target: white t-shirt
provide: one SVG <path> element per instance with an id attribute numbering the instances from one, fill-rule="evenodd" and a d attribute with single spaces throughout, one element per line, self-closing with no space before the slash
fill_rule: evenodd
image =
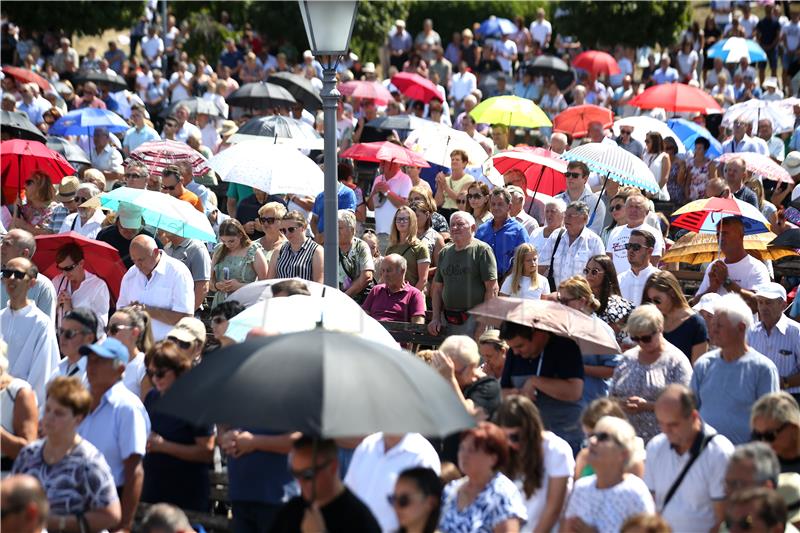
<path id="1" fill-rule="evenodd" d="M 377 194 L 374 199 L 375 205 L 375 221 L 376 233 L 382 233 L 387 234 L 391 233 L 392 222 L 397 209 L 393 203 L 386 197 L 381 203 Z M 375 178 L 375 184 L 382 181 L 388 183 L 390 190 L 399 196 L 407 198 L 413 185 L 410 177 L 401 171 L 398 171 L 388 182 L 382 174 Z"/>
<path id="2" fill-rule="evenodd" d="M 544 462 L 543 477 L 541 486 L 531 497 L 526 499 L 525 504 L 529 519 L 521 528 L 522 533 L 533 532 L 538 524 L 538 519 L 545 509 L 550 478 L 568 477 L 566 498 L 568 498 L 572 488 L 575 465 L 572 450 L 568 443 L 553 433 L 545 431 L 542 444 L 544 453 L 543 458 Z M 526 497 L 524 489 L 523 480 L 519 479 L 514 481 L 522 497 Z"/>
<path id="3" fill-rule="evenodd" d="M 550 22 L 546 20 L 542 20 L 540 23 L 538 20 L 534 20 L 531 24 L 529 28 L 533 39 L 539 43 L 543 48 L 548 35 L 552 35 L 552 26 Z"/>
<path id="4" fill-rule="evenodd" d="M 139 398 L 141 395 L 141 383 L 146 373 L 146 368 L 144 362 L 144 352 L 139 352 L 135 358 L 127 363 L 122 378 L 123 384 Z"/>
<path id="5" fill-rule="evenodd" d="M 496 54 L 496 58 L 504 73 L 511 73 L 514 59 L 518 54 L 516 43 L 510 39 L 503 41 L 497 40 L 494 47 Z"/>
<path id="6" fill-rule="evenodd" d="M 612 254 L 614 265 L 618 275 L 623 272 L 630 269 L 630 265 L 627 258 L 627 251 L 624 246 L 629 242 L 631 232 L 635 229 L 649 232 L 654 235 L 656 240 L 652 256 L 659 257 L 663 256 L 664 244 L 663 237 L 659 231 L 645 223 L 641 225 L 634 228 L 630 228 L 626 225 L 617 227 L 612 230 L 607 241 L 606 252 Z"/>
<path id="7" fill-rule="evenodd" d="M 644 481 L 632 474 L 626 474 L 623 481 L 612 487 L 605 489 L 597 489 L 596 484 L 596 475 L 585 477 L 576 481 L 572 495 L 569 500 L 565 514 L 565 518 L 579 517 L 586 524 L 595 528 L 600 533 L 618 532 L 625 520 L 631 516 L 642 513 L 654 513 L 655 509 L 652 497 L 647 486 Z"/>
<path id="8" fill-rule="evenodd" d="M 759 285 L 770 282 L 770 278 L 767 268 L 764 263 L 753 257 L 748 254 L 741 260 L 735 263 L 726 263 L 728 270 L 728 277 L 733 281 L 746 290 L 750 290 Z M 707 268 L 697 294 L 703 294 L 709 289 L 709 280 L 708 275 L 713 263 Z M 720 287 L 717 292 L 721 295 L 729 293 L 724 287 Z"/>
<path id="9" fill-rule="evenodd" d="M 185 87 L 177 83 L 172 90 L 170 102 L 173 104 L 189 98 L 191 96 Z M 170 78 L 169 83 L 171 85 L 177 81 L 181 75 L 180 72 L 174 72 Z M 188 70 L 183 73 L 183 77 L 186 82 L 191 82 L 192 74 Z"/>
<path id="10" fill-rule="evenodd" d="M 546 277 L 537 274 L 537 280 L 535 285 L 533 285 L 530 278 L 525 276 L 520 279 L 520 290 L 516 293 L 512 291 L 512 276 L 508 276 L 503 283 L 500 292 L 509 296 L 527 299 L 540 299 L 542 295 L 550 293 L 549 284 Z"/>
<path id="11" fill-rule="evenodd" d="M 800 21 L 796 22 L 789 22 L 783 26 L 782 31 L 786 38 L 786 44 L 789 51 L 793 51 L 797 49 L 800 44 Z"/>

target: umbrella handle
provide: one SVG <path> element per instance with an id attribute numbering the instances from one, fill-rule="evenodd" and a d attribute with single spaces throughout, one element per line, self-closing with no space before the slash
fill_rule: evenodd
<path id="1" fill-rule="evenodd" d="M 610 171 L 605 177 L 600 191 L 599 191 L 597 200 L 590 218 L 586 226 L 591 226 L 593 223 L 603 193 L 606 187 L 610 175 Z"/>
<path id="2" fill-rule="evenodd" d="M 544 170 L 544 165 L 541 166 L 539 177 L 538 175 L 536 186 L 534 190 L 534 193 L 531 200 L 531 209 L 533 206 L 533 204 L 535 200 L 536 193 L 538 192 L 538 188 L 540 185 Z"/>

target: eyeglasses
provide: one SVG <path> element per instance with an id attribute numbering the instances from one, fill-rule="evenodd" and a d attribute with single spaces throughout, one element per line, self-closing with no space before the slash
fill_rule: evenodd
<path id="1" fill-rule="evenodd" d="M 725 517 L 725 524 L 729 531 L 739 530 L 746 531 L 750 531 L 753 527 L 753 519 L 752 515 L 748 515 L 740 520 L 735 520 L 730 517 Z"/>
<path id="2" fill-rule="evenodd" d="M 145 179 L 147 176 L 134 173 L 126 173 L 124 177 L 127 179 Z"/>
<path id="3" fill-rule="evenodd" d="M 627 250 L 631 250 L 635 252 L 637 252 L 641 250 L 644 246 L 640 244 L 636 243 L 626 243 L 625 245 L 625 249 Z"/>
<path id="4" fill-rule="evenodd" d="M 172 186 L 164 185 L 162 183 L 161 188 L 163 190 L 167 190 L 172 191 L 176 189 L 177 188 L 177 184 Z"/>
<path id="5" fill-rule="evenodd" d="M 27 272 L 9 269 L 2 269 L 2 277 L 9 280 L 13 276 L 17 280 L 21 280 L 26 278 Z"/>
<path id="6" fill-rule="evenodd" d="M 583 272 L 586 277 L 590 274 L 593 276 L 595 276 L 601 273 L 604 273 L 604 270 L 597 268 L 584 268 Z"/>
<path id="7" fill-rule="evenodd" d="M 296 229 L 297 230 L 302 228 L 299 226 L 295 226 L 293 227 L 285 228 L 281 228 L 279 231 L 284 235 L 288 233 L 291 234 L 295 233 Z"/>
<path id="8" fill-rule="evenodd" d="M 640 337 L 635 336 L 631 336 L 630 338 L 633 342 L 638 343 L 643 343 L 645 344 L 650 342 L 653 338 L 654 334 L 647 334 L 649 335 L 638 336 Z"/>
<path id="9" fill-rule="evenodd" d="M 410 218 L 408 217 L 398 217 L 394 220 L 399 223 L 406 223 L 410 222 Z"/>
<path id="10" fill-rule="evenodd" d="M 226 317 L 222 316 L 216 316 L 211 319 L 212 324 L 218 325 L 228 320 Z"/>
<path id="11" fill-rule="evenodd" d="M 259 217 L 259 221 L 263 224 L 271 225 L 275 223 L 276 219 L 276 217 Z"/>
<path id="12" fill-rule="evenodd" d="M 79 266 L 76 262 L 75 264 L 70 265 L 62 267 L 63 266 L 57 266 L 58 269 L 63 272 L 71 272 L 76 268 Z"/>
<path id="13" fill-rule="evenodd" d="M 121 331 L 132 329 L 133 329 L 133 326 L 126 325 L 120 324 L 111 324 L 108 328 L 108 332 L 111 336 L 116 335 Z"/>
<path id="14" fill-rule="evenodd" d="M 165 376 L 171 369 L 166 369 L 162 368 L 155 370 L 148 368 L 147 371 L 147 375 L 151 378 L 163 379 Z"/>
<path id="15" fill-rule="evenodd" d="M 590 440 L 592 437 L 596 439 L 597 442 L 605 442 L 610 440 L 616 442 L 614 443 L 620 444 L 617 438 L 609 433 L 605 432 L 599 432 L 595 433 L 592 433 L 587 436 Z"/>
<path id="16" fill-rule="evenodd" d="M 616 211 L 620 210 L 624 208 L 624 204 L 620 203 L 621 204 L 616 204 L 611 206 L 611 211 Z"/>
<path id="17" fill-rule="evenodd" d="M 181 340 L 173 336 L 168 336 L 167 339 L 177 344 L 181 349 L 186 350 L 187 350 L 191 347 L 193 343 L 191 342 Z"/>
<path id="18" fill-rule="evenodd" d="M 751 441 L 759 441 L 766 442 L 770 443 L 775 441 L 780 433 L 782 431 L 788 426 L 792 424 L 786 422 L 776 429 L 761 433 L 763 432 L 751 431 Z"/>
<path id="19" fill-rule="evenodd" d="M 388 495 L 387 499 L 390 505 L 400 508 L 405 508 L 412 504 L 414 500 L 413 495 L 409 494 L 399 494 L 395 495 Z"/>
<path id="20" fill-rule="evenodd" d="M 574 178 L 578 179 L 579 178 L 583 178 L 583 174 L 580 172 L 569 172 L 569 171 L 564 173 L 565 177 L 569 179 L 570 178 Z"/>
<path id="21" fill-rule="evenodd" d="M 484 195 L 477 193 L 479 194 L 469 194 L 467 195 L 467 199 L 480 199 L 484 197 Z"/>
<path id="22" fill-rule="evenodd" d="M 632 130 L 623 129 L 619 131 L 622 133 L 620 134 L 626 135 L 630 135 L 632 134 Z"/>
<path id="23" fill-rule="evenodd" d="M 79 335 L 85 335 L 91 332 L 87 329 L 69 329 L 59 328 L 58 332 L 59 336 L 67 340 L 70 340 L 75 337 Z"/>
<path id="24" fill-rule="evenodd" d="M 291 472 L 292 476 L 302 481 L 311 481 L 315 477 L 318 472 L 326 467 L 330 464 L 330 459 L 314 467 L 310 467 L 305 469 L 300 470 L 296 470 L 292 469 Z"/>

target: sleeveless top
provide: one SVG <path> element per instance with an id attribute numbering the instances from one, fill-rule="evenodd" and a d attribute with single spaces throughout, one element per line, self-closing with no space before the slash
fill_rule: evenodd
<path id="1" fill-rule="evenodd" d="M 19 391 L 23 389 L 31 389 L 30 385 L 24 380 L 17 378 L 13 378 L 6 388 L 1 392 L 2 398 L 0 401 L 0 425 L 9 433 L 14 434 L 14 429 L 13 425 L 15 402 Z"/>
<path id="2" fill-rule="evenodd" d="M 280 249 L 277 261 L 277 267 L 276 278 L 291 278 L 295 277 L 311 281 L 312 279 L 312 266 L 314 253 L 319 246 L 313 239 L 307 238 L 298 251 L 294 252 L 291 247 L 291 243 L 287 241 Z"/>
<path id="3" fill-rule="evenodd" d="M 257 274 L 254 267 L 255 257 L 258 250 L 263 248 L 258 242 L 253 242 L 248 248 L 246 252 L 243 256 L 226 255 L 224 258 L 213 266 L 216 280 L 225 280 L 224 273 L 224 269 L 228 267 L 229 273 L 228 279 L 233 279 L 246 284 L 254 282 L 257 278 Z M 227 293 L 221 291 L 217 291 L 212 302 L 212 307 L 225 300 Z M 220 244 L 217 246 L 224 246 L 224 244 Z"/>

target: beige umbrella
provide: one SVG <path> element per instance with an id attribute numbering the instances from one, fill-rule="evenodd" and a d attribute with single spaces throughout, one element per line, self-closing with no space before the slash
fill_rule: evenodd
<path id="1" fill-rule="evenodd" d="M 668 263 L 681 263 L 698 264 L 711 262 L 719 257 L 719 243 L 715 234 L 689 232 L 678 240 L 662 258 L 661 260 Z M 798 255 L 795 251 L 785 248 L 767 247 L 768 243 L 777 237 L 774 233 L 769 232 L 744 236 L 744 249 L 754 257 L 762 261 L 769 260 L 775 261 L 784 257 Z"/>

